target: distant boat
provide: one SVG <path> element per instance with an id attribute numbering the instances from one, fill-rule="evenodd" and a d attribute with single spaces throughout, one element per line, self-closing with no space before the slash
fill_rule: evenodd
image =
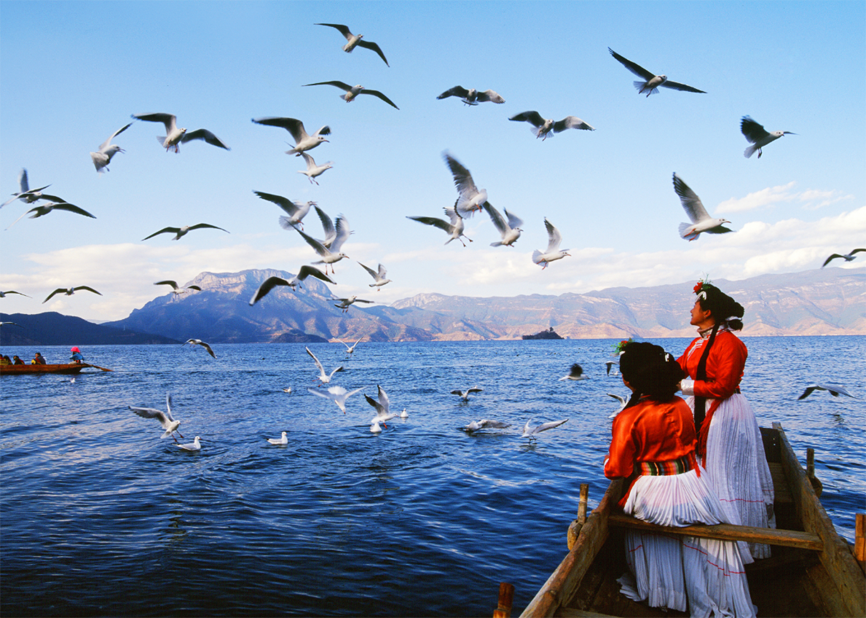
<path id="1" fill-rule="evenodd" d="M 542 340 L 546 339 L 555 340 L 560 340 L 565 339 L 555 332 L 553 327 L 550 327 L 548 330 L 529 335 L 522 335 L 522 340 Z"/>
<path id="2" fill-rule="evenodd" d="M 36 374 L 45 373 L 76 374 L 89 365 L 76 363 L 71 363 L 67 364 L 50 364 L 40 365 L 34 364 L 12 365 L 0 365 L 0 375 Z"/>

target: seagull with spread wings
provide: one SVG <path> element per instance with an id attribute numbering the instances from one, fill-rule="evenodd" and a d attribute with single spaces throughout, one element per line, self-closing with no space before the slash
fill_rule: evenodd
<path id="1" fill-rule="evenodd" d="M 658 94 L 658 87 L 662 87 L 681 91 L 697 93 L 704 93 L 706 92 L 687 85 L 669 80 L 666 75 L 656 75 L 637 64 L 627 59 L 608 48 L 611 55 L 632 73 L 642 78 L 643 81 L 634 81 L 633 84 L 640 94 L 646 93 L 647 98 L 652 94 Z"/>
<path id="2" fill-rule="evenodd" d="M 290 288 L 294 291 L 297 286 L 308 277 L 312 276 L 327 283 L 337 284 L 318 269 L 312 266 L 304 265 L 299 269 L 298 274 L 289 280 L 280 277 L 274 276 L 267 278 L 258 288 L 249 302 L 250 306 L 254 305 L 276 287 L 281 286 L 286 286 Z"/>
<path id="3" fill-rule="evenodd" d="M 446 245 L 455 239 L 459 240 L 464 247 L 466 246 L 461 237 L 465 237 L 470 243 L 473 239 L 470 239 L 463 234 L 464 230 L 464 219 L 457 211 L 455 207 L 448 207 L 443 209 L 451 221 L 449 222 L 439 218 L 418 216 L 407 216 L 407 218 L 421 223 L 439 228 L 449 234 L 449 238 L 445 243 Z"/>
<path id="4" fill-rule="evenodd" d="M 501 236 L 501 240 L 490 244 L 492 246 L 512 246 L 521 235 L 523 222 L 521 219 L 504 209 L 505 216 L 499 213 L 489 202 L 485 201 L 483 207 L 487 212 L 490 217 L 492 222 Z"/>
<path id="5" fill-rule="evenodd" d="M 789 131 L 779 131 L 767 132 L 762 125 L 753 120 L 750 116 L 744 116 L 741 120 L 741 131 L 748 141 L 753 144 L 744 151 L 744 156 L 749 159 L 757 150 L 758 154 L 758 158 L 761 158 L 763 147 L 787 134 L 796 134 Z"/>
<path id="6" fill-rule="evenodd" d="M 102 296 L 102 294 L 96 290 L 88 286 L 75 286 L 77 287 L 63 288 L 58 288 L 51 292 L 43 302 L 43 304 L 47 302 L 54 296 L 58 294 L 63 294 L 67 296 L 71 296 L 77 291 L 83 290 L 91 292 L 96 294 Z"/>
<path id="7" fill-rule="evenodd" d="M 387 66 L 390 66 L 384 54 L 378 44 L 371 41 L 366 41 L 362 40 L 363 34 L 356 35 L 351 32 L 347 26 L 339 24 L 321 23 L 317 23 L 317 25 L 335 28 L 346 38 L 347 42 L 342 48 L 346 53 L 351 53 L 355 47 L 360 47 L 371 50 L 377 53 Z"/>
<path id="8" fill-rule="evenodd" d="M 476 89 L 467 89 L 458 85 L 448 90 L 437 96 L 439 100 L 451 97 L 460 97 L 464 104 L 471 106 L 475 106 L 482 102 L 492 102 L 497 104 L 501 104 L 505 103 L 504 98 L 493 90 L 479 91 Z"/>
<path id="9" fill-rule="evenodd" d="M 532 419 L 529 419 L 524 426 L 522 437 L 528 438 L 532 441 L 535 440 L 538 433 L 558 427 L 568 421 L 568 419 L 545 423 L 534 427 L 530 425 Z"/>
<path id="10" fill-rule="evenodd" d="M 301 155 L 304 159 L 306 163 L 306 170 L 297 170 L 297 172 L 306 175 L 312 184 L 313 183 L 319 186 L 319 182 L 315 178 L 323 174 L 327 170 L 333 167 L 332 162 L 329 161 L 321 165 L 316 164 L 315 160 L 308 154 L 302 151 Z"/>
<path id="11" fill-rule="evenodd" d="M 203 341 L 199 339 L 188 339 L 183 345 L 189 344 L 192 345 L 196 345 L 204 348 L 215 360 L 216 358 L 215 354 L 210 345 Z"/>
<path id="12" fill-rule="evenodd" d="M 702 233 L 718 234 L 732 232 L 729 228 L 724 227 L 724 223 L 731 223 L 728 220 L 710 217 L 697 194 L 674 172 L 673 181 L 675 190 L 687 215 L 692 223 L 680 223 L 679 232 L 682 238 L 693 241 Z"/>
<path id="13" fill-rule="evenodd" d="M 828 264 L 834 259 L 838 258 L 843 259 L 847 262 L 853 261 L 855 258 L 857 253 L 866 251 L 866 248 L 855 248 L 847 254 L 831 254 L 825 261 L 822 266 L 822 268 Z"/>
<path id="14" fill-rule="evenodd" d="M 330 128 L 326 125 L 321 127 L 312 135 L 308 135 L 304 127 L 303 122 L 295 118 L 281 117 L 264 117 L 260 118 L 253 118 L 252 122 L 258 124 L 283 128 L 287 130 L 292 136 L 295 141 L 295 146 L 285 154 L 294 154 L 298 156 L 303 152 L 313 149 L 323 142 L 329 142 L 323 136 L 331 134 Z"/>
<path id="15" fill-rule="evenodd" d="M 476 431 L 486 428 L 506 428 L 511 426 L 511 424 L 489 419 L 482 419 L 478 421 L 472 421 L 466 426 L 462 428 L 466 433 L 471 434 Z"/>
<path id="16" fill-rule="evenodd" d="M 0 298 L 4 298 L 6 295 L 11 294 L 21 295 L 30 298 L 28 295 L 13 290 L 10 290 L 6 291 L 0 291 Z"/>
<path id="17" fill-rule="evenodd" d="M 329 85 L 337 87 L 345 91 L 345 94 L 339 96 L 348 103 L 352 102 L 358 95 L 363 94 L 376 96 L 396 109 L 400 109 L 388 97 L 381 92 L 377 90 L 368 89 L 361 85 L 350 86 L 344 82 L 334 80 L 322 82 L 313 83 L 302 85 L 304 86 Z"/>
<path id="18" fill-rule="evenodd" d="M 346 414 L 346 403 L 349 397 L 363 390 L 363 387 L 350 391 L 346 391 L 346 389 L 339 385 L 335 385 L 328 388 L 326 392 L 322 392 L 311 388 L 306 389 L 310 393 L 332 401 Z"/>
<path id="19" fill-rule="evenodd" d="M 167 135 L 156 137 L 157 141 L 165 148 L 167 152 L 173 148 L 176 154 L 179 152 L 179 144 L 195 140 L 204 140 L 209 144 L 227 150 L 231 149 L 209 130 L 203 129 L 188 132 L 186 128 L 178 127 L 176 123 L 176 116 L 165 113 L 152 113 L 150 114 L 133 114 L 131 118 L 149 122 L 158 122 L 164 124 Z"/>
<path id="20" fill-rule="evenodd" d="M 184 226 L 179 228 L 175 227 L 166 227 L 142 239 L 143 241 L 164 233 L 171 233 L 176 235 L 172 240 L 178 240 L 192 230 L 206 228 L 217 229 L 229 233 L 228 231 L 220 227 L 205 223 L 201 223 L 191 226 Z"/>
<path id="21" fill-rule="evenodd" d="M 576 129 L 593 131 L 596 129 L 576 116 L 570 116 L 558 121 L 543 118 L 537 111 L 527 111 L 514 115 L 508 120 L 515 121 L 523 121 L 528 122 L 532 125 L 531 132 L 543 141 L 557 133 L 570 129 Z"/>
<path id="22" fill-rule="evenodd" d="M 571 367 L 569 373 L 563 377 L 559 378 L 559 381 L 567 381 L 565 380 L 574 381 L 586 380 L 590 377 L 583 375 L 583 368 L 579 364 L 575 363 Z"/>
<path id="23" fill-rule="evenodd" d="M 798 401 L 804 399 L 815 391 L 828 391 L 832 396 L 837 397 L 843 395 L 854 398 L 844 387 L 836 385 L 820 384 L 815 383 L 807 386 L 803 393 L 798 397 Z"/>
<path id="24" fill-rule="evenodd" d="M 323 243 L 309 236 L 300 230 L 296 230 L 304 239 L 323 259 L 312 263 L 316 264 L 325 263 L 325 274 L 329 265 L 331 266 L 332 274 L 334 274 L 333 264 L 348 256 L 341 252 L 342 246 L 348 238 L 351 233 L 347 220 L 342 215 L 337 218 L 335 225 L 335 237 L 331 242 L 329 247 L 325 247 Z"/>
<path id="25" fill-rule="evenodd" d="M 355 303 L 359 303 L 373 304 L 375 301 L 366 300 L 357 298 L 358 297 L 354 295 L 347 298 L 333 298 L 330 300 L 336 300 L 341 302 L 333 306 L 342 310 L 342 313 L 347 313 L 349 308 Z"/>
<path id="26" fill-rule="evenodd" d="M 132 125 L 129 123 L 116 131 L 106 140 L 100 146 L 98 152 L 91 152 L 90 155 L 97 172 L 101 174 L 105 171 L 110 171 L 107 167 L 114 155 L 118 152 L 125 152 L 120 146 L 111 143 L 114 138 Z"/>
<path id="27" fill-rule="evenodd" d="M 462 217 L 471 217 L 474 211 L 480 211 L 487 199 L 487 191 L 484 189 L 479 190 L 476 185 L 468 169 L 447 152 L 443 152 L 443 157 L 452 174 L 459 196 L 454 208 L 459 212 Z"/>
<path id="28" fill-rule="evenodd" d="M 171 436 L 177 442 L 174 433 L 176 432 L 183 437 L 178 430 L 181 421 L 173 419 L 171 409 L 172 399 L 170 393 L 167 393 L 166 400 L 167 409 L 165 412 L 155 409 L 129 406 L 129 409 L 138 415 L 144 418 L 152 418 L 158 421 L 164 430 L 164 434 L 161 437 L 161 439 Z"/>
<path id="29" fill-rule="evenodd" d="M 532 257 L 533 262 L 542 266 L 542 270 L 546 268 L 550 262 L 558 260 L 571 255 L 567 253 L 568 249 L 564 250 L 559 250 L 562 240 L 561 234 L 558 229 L 545 218 L 544 221 L 549 237 L 549 245 L 544 253 L 538 250 L 534 251 Z"/>
<path id="30" fill-rule="evenodd" d="M 201 291 L 200 287 L 196 285 L 192 285 L 181 288 L 175 281 L 171 280 L 164 280 L 166 281 L 155 282 L 154 285 L 167 285 L 171 287 L 173 295 L 180 295 L 185 293 L 191 290 L 197 291 Z"/>
<path id="31" fill-rule="evenodd" d="M 378 271 L 375 271 L 359 262 L 358 263 L 374 278 L 374 283 L 368 285 L 371 287 L 376 287 L 378 292 L 381 287 L 392 281 L 387 278 L 387 271 L 382 264 L 378 264 Z"/>
<path id="32" fill-rule="evenodd" d="M 289 217 L 281 216 L 279 220 L 281 226 L 285 229 L 303 229 L 302 219 L 308 214 L 310 208 L 317 203 L 312 201 L 302 202 L 294 202 L 282 196 L 258 191 L 253 192 L 261 199 L 277 204 Z"/>
<path id="33" fill-rule="evenodd" d="M 33 213 L 29 218 L 33 219 L 47 215 L 53 211 L 66 211 L 96 219 L 94 215 L 75 205 L 64 202 L 48 202 L 48 203 L 35 206 L 21 215 L 18 219 L 9 226 L 8 230 L 28 214 Z"/>
<path id="34" fill-rule="evenodd" d="M 65 200 L 59 197 L 42 193 L 42 191 L 52 185 L 46 185 L 37 189 L 30 189 L 29 186 L 27 170 L 23 167 L 19 173 L 18 181 L 20 191 L 12 194 L 12 197 L 2 204 L 0 209 L 18 199 L 22 200 L 28 205 L 40 200 L 44 200 L 54 202 L 65 203 Z"/>
<path id="35" fill-rule="evenodd" d="M 450 394 L 458 395 L 463 402 L 468 402 L 470 394 L 483 392 L 482 388 L 475 386 L 464 391 L 458 390 L 452 390 Z"/>
<path id="36" fill-rule="evenodd" d="M 390 402 L 388 396 L 381 386 L 377 384 L 378 394 L 378 400 L 372 398 L 365 394 L 365 399 L 376 411 L 376 416 L 373 417 L 370 422 L 373 425 L 380 423 L 387 428 L 386 422 L 399 415 L 390 411 Z"/>
<path id="37" fill-rule="evenodd" d="M 330 374 L 326 373 L 320 361 L 309 348 L 305 346 L 305 349 L 308 354 L 314 360 L 315 364 L 319 371 L 319 375 L 318 378 L 322 384 L 329 384 L 336 373 L 344 371 L 344 367 L 340 366 L 336 367 Z"/>

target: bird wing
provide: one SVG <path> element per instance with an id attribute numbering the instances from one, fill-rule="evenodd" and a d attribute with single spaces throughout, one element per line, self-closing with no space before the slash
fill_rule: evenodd
<path id="1" fill-rule="evenodd" d="M 378 416 L 384 415 L 385 411 L 382 405 L 378 402 L 369 396 L 365 394 L 364 396 L 368 404 L 375 408 Z"/>
<path id="2" fill-rule="evenodd" d="M 214 358 L 216 358 L 215 354 L 210 346 L 206 343 L 202 341 L 197 342 L 197 344 L 201 346 Z"/>
<path id="3" fill-rule="evenodd" d="M 267 295 L 274 287 L 281 286 L 291 286 L 290 282 L 280 277 L 273 276 L 265 280 L 258 288 L 249 302 L 250 306 L 252 306 Z"/>
<path id="4" fill-rule="evenodd" d="M 332 394 L 326 393 L 310 388 L 307 388 L 308 392 L 326 399 L 333 401 L 335 400 Z"/>
<path id="5" fill-rule="evenodd" d="M 828 257 L 822 265 L 822 268 L 826 266 L 828 263 L 834 259 L 843 257 L 842 255 L 834 253 Z"/>
<path id="6" fill-rule="evenodd" d="M 380 405 L 384 408 L 385 412 L 390 412 L 390 402 L 389 398 L 387 394 L 380 385 L 377 385 L 378 391 L 378 398 Z"/>
<path id="7" fill-rule="evenodd" d="M 167 133 L 170 133 L 176 126 L 176 118 L 173 114 L 159 113 L 154 113 L 152 114 L 133 114 L 132 117 L 143 121 L 156 122 L 164 123 Z"/>
<path id="8" fill-rule="evenodd" d="M 449 393 L 454 394 L 463 397 L 464 395 L 463 391 L 457 390 L 453 390 Z"/>
<path id="9" fill-rule="evenodd" d="M 297 277 L 298 281 L 304 281 L 307 277 L 312 276 L 324 282 L 336 285 L 336 282 L 334 281 L 317 268 L 309 265 L 300 266 Z"/>
<path id="10" fill-rule="evenodd" d="M 627 59 L 613 51 L 611 48 L 607 48 L 612 56 L 630 71 L 634 74 L 646 80 L 652 79 L 655 75 L 637 64 Z"/>
<path id="11" fill-rule="evenodd" d="M 378 267 L 378 273 L 377 280 L 384 280 L 387 276 L 387 271 L 385 267 L 381 264 L 379 264 Z"/>
<path id="12" fill-rule="evenodd" d="M 174 419 L 171 411 L 172 405 L 172 398 L 170 392 L 167 392 L 166 399 L 166 415 L 172 422 Z"/>
<path id="13" fill-rule="evenodd" d="M 859 252 L 866 252 L 866 248 L 856 248 L 850 252 L 850 255 L 853 255 Z"/>
<path id="14" fill-rule="evenodd" d="M 39 199 L 59 203 L 68 203 L 62 198 L 57 196 L 46 194 L 39 194 Z M 30 192 L 31 194 L 35 194 L 41 191 L 37 189 Z"/>
<path id="15" fill-rule="evenodd" d="M 626 399 L 619 395 L 607 393 L 607 395 L 617 400 L 620 404 L 624 404 L 626 401 Z"/>
<path id="16" fill-rule="evenodd" d="M 373 304 L 376 302 L 374 301 L 367 300 L 361 299 L 356 299 L 352 302 L 355 303 L 360 303 Z"/>
<path id="17" fill-rule="evenodd" d="M 340 253 L 342 246 L 349 237 L 351 233 L 348 222 L 343 215 L 337 217 L 335 224 L 336 235 L 331 244 L 330 250 L 335 253 Z"/>
<path id="18" fill-rule="evenodd" d="M 253 191 L 257 196 L 262 199 L 276 204 L 284 210 L 288 215 L 293 216 L 298 210 L 298 206 L 289 199 L 279 195 L 266 193 L 259 191 Z"/>
<path id="19" fill-rule="evenodd" d="M 741 131 L 746 138 L 752 144 L 769 136 L 769 134 L 762 125 L 753 120 L 750 116 L 744 116 L 741 121 Z"/>
<path id="20" fill-rule="evenodd" d="M 21 193 L 25 193 L 29 191 L 29 187 L 28 174 L 26 168 L 22 168 L 19 173 L 18 179 L 20 191 Z"/>
<path id="21" fill-rule="evenodd" d="M 164 427 L 167 426 L 171 419 L 162 411 L 157 409 L 147 408 L 128 406 L 131 411 L 144 418 L 156 418 Z"/>
<path id="22" fill-rule="evenodd" d="M 841 394 L 849 397 L 853 397 L 846 389 L 840 386 L 834 385 L 821 385 L 823 389 L 828 391 L 835 397 Z"/>
<path id="23" fill-rule="evenodd" d="M 335 80 L 333 81 L 320 82 L 302 85 L 305 87 L 307 86 L 324 85 L 330 85 L 335 86 L 345 91 L 349 91 L 353 88 L 350 85 L 340 81 Z"/>
<path id="24" fill-rule="evenodd" d="M 364 89 L 358 94 L 366 94 L 375 96 L 379 98 L 392 106 L 396 109 L 400 109 L 388 97 L 381 92 L 376 90 Z"/>
<path id="25" fill-rule="evenodd" d="M 582 368 L 579 364 L 575 363 L 576 364 L 573 364 L 570 370 L 570 374 L 569 375 L 576 377 L 577 377 L 581 376 L 583 372 Z"/>
<path id="26" fill-rule="evenodd" d="M 668 80 L 658 85 L 659 86 L 676 90 L 697 93 L 706 93 L 706 92 L 690 86 L 680 83 Z"/>
<path id="27" fill-rule="evenodd" d="M 182 144 L 194 140 L 202 139 L 211 145 L 219 147 L 230 151 L 230 147 L 229 147 L 210 131 L 205 129 L 199 129 L 194 131 L 186 133 L 181 140 Z"/>
<path id="28" fill-rule="evenodd" d="M 572 116 L 568 116 L 562 120 L 555 122 L 553 126 L 555 134 L 561 132 L 567 129 L 577 129 L 594 131 L 596 129 L 578 117 Z"/>
<path id="29" fill-rule="evenodd" d="M 131 126 L 132 123 L 128 123 L 123 127 L 114 132 L 107 140 L 101 144 L 99 148 L 100 152 L 104 152 L 111 143 L 114 138 L 121 133 Z"/>
<path id="30" fill-rule="evenodd" d="M 493 90 L 488 89 L 486 91 L 478 93 L 477 97 L 477 101 L 482 102 L 486 102 L 488 101 L 499 104 L 505 103 L 504 98 Z"/>
<path id="31" fill-rule="evenodd" d="M 468 394 L 480 392 L 483 392 L 483 389 L 478 387 L 472 387 L 465 392 Z"/>
<path id="32" fill-rule="evenodd" d="M 200 223 L 189 227 L 190 231 L 195 229 L 206 228 L 217 229 L 229 233 L 228 231 L 224 229 L 217 226 L 205 223 Z"/>
<path id="33" fill-rule="evenodd" d="M 508 224 L 503 216 L 487 200 L 483 205 L 483 207 L 488 213 L 494 226 L 503 238 L 509 232 Z"/>
<path id="34" fill-rule="evenodd" d="M 468 169 L 446 152 L 444 156 L 446 163 L 451 171 L 454 179 L 455 185 L 461 194 L 468 193 L 477 193 L 478 190 Z"/>
<path id="35" fill-rule="evenodd" d="M 562 238 L 560 233 L 556 227 L 554 226 L 545 218 L 544 221 L 549 238 L 549 242 L 546 253 L 549 253 L 557 250 L 561 244 Z"/>
<path id="36" fill-rule="evenodd" d="M 46 303 L 49 300 L 55 295 L 59 293 L 65 293 L 67 289 L 59 288 L 49 294 L 47 298 L 44 300 L 42 304 Z"/>
<path id="37" fill-rule="evenodd" d="M 325 373 L 322 365 L 317 357 L 310 351 L 308 347 L 304 347 L 307 352 L 313 359 L 317 367 L 322 375 L 325 375 Z"/>
<path id="38" fill-rule="evenodd" d="M 363 267 L 374 279 L 378 280 L 378 273 L 372 269 L 366 266 L 359 262 L 357 263 Z"/>
<path id="39" fill-rule="evenodd" d="M 86 216 L 95 219 L 96 217 L 91 214 L 83 209 L 79 207 L 65 202 L 57 203 L 53 204 L 53 209 L 58 210 L 63 210 Z"/>
<path id="40" fill-rule="evenodd" d="M 196 291 L 200 291 L 202 290 L 199 286 L 195 285 L 189 285 L 191 286 L 187 286 L 187 289 L 196 290 Z"/>
<path id="41" fill-rule="evenodd" d="M 367 49 L 371 50 L 377 53 L 386 64 L 389 68 L 390 66 L 384 54 L 377 43 L 369 41 L 361 40 L 358 42 L 358 46 Z"/>
<path id="42" fill-rule="evenodd" d="M 260 118 L 255 118 L 251 119 L 253 123 L 269 126 L 273 126 L 287 129 L 297 143 L 308 136 L 305 130 L 303 123 L 298 119 L 285 117 L 264 117 Z M 328 134 L 323 131 L 322 134 Z"/>
<path id="43" fill-rule="evenodd" d="M 433 226 L 443 230 L 448 233 L 452 232 L 451 231 L 452 225 L 445 221 L 441 219 L 432 217 L 412 216 L 407 216 L 407 218 L 420 222 L 424 224 Z"/>
<path id="44" fill-rule="evenodd" d="M 146 240 L 156 236 L 163 233 L 171 233 L 176 234 L 180 232 L 180 228 L 170 227 L 166 227 L 146 237 L 141 240 Z"/>
<path id="45" fill-rule="evenodd" d="M 680 198 L 683 207 L 687 215 L 694 224 L 710 218 L 700 199 L 690 187 L 674 172 L 673 181 L 675 191 Z"/>
<path id="46" fill-rule="evenodd" d="M 722 225 L 719 225 L 704 231 L 706 233 L 713 234 L 717 234 L 733 232 L 733 230 Z"/>
<path id="47" fill-rule="evenodd" d="M 534 427 L 533 433 L 537 433 L 548 430 L 552 429 L 561 425 L 568 421 L 568 418 L 563 420 L 550 422 L 542 424 L 535 428 Z"/>
<path id="48" fill-rule="evenodd" d="M 800 400 L 804 399 L 810 395 L 813 391 L 819 388 L 820 387 L 814 386 L 808 386 L 804 391 L 798 398 L 798 400 Z"/>
<path id="49" fill-rule="evenodd" d="M 511 424 L 493 420 L 483 419 L 480 423 L 482 427 L 497 428 L 506 428 L 511 426 Z"/>
<path id="50" fill-rule="evenodd" d="M 154 285 L 168 285 L 172 287 L 172 289 L 177 290 L 178 286 L 176 282 L 171 280 L 164 280 L 166 281 L 155 282 Z"/>
<path id="51" fill-rule="evenodd" d="M 347 40 L 353 36 L 351 32 L 347 26 L 338 24 L 322 23 L 317 23 L 313 25 L 325 26 L 334 28 L 341 32 Z"/>
<path id="52" fill-rule="evenodd" d="M 515 121 L 523 121 L 530 122 L 533 126 L 538 127 L 544 125 L 545 119 L 536 111 L 526 111 L 513 116 L 508 120 Z"/>
<path id="53" fill-rule="evenodd" d="M 450 97 L 455 96 L 463 98 L 467 96 L 469 92 L 466 88 L 458 85 L 447 90 L 441 94 L 437 96 L 437 99 L 442 99 Z"/>
<path id="54" fill-rule="evenodd" d="M 84 290 L 89 291 L 98 295 L 102 296 L 102 294 L 96 290 L 88 286 L 78 286 L 73 288 L 74 291 Z"/>
<path id="55" fill-rule="evenodd" d="M 321 222 L 325 235 L 326 243 L 328 239 L 336 234 L 334 226 L 332 221 L 330 217 L 323 211 L 318 207 L 318 206 L 314 206 L 314 207 Z M 327 243 L 330 245 L 330 242 Z"/>
<path id="56" fill-rule="evenodd" d="M 518 217 L 512 213 L 504 209 L 504 213 L 508 220 L 508 225 L 513 229 L 519 228 L 523 226 L 525 222 Z"/>

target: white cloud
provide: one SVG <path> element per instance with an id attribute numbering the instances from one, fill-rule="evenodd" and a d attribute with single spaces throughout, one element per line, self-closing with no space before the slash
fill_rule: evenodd
<path id="1" fill-rule="evenodd" d="M 848 199 L 853 199 L 852 195 L 833 190 L 826 191 L 811 189 L 799 192 L 791 191 L 796 183 L 793 181 L 787 184 L 768 188 L 749 194 L 743 198 L 731 198 L 719 204 L 715 210 L 716 214 L 724 214 L 747 211 L 770 206 L 782 202 L 802 202 L 806 208 L 811 210 L 821 208 Z"/>

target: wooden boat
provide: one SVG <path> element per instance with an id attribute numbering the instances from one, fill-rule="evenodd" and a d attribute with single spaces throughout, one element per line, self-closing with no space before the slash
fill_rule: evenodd
<path id="1" fill-rule="evenodd" d="M 16 365 L 0 365 L 0 375 L 42 374 L 50 373 L 69 374 L 78 374 L 83 368 L 91 366 L 87 364 L 72 363 L 68 364 L 56 364 L 36 365 L 32 364 Z"/>
<path id="2" fill-rule="evenodd" d="M 746 566 L 752 600 L 760 616 L 866 616 L 866 579 L 861 555 L 856 560 L 848 543 L 838 536 L 813 487 L 820 483 L 802 469 L 780 424 L 774 422 L 773 429 L 761 429 L 775 487 L 776 530 L 721 524 L 714 526 L 701 525 L 679 528 L 657 526 L 625 515 L 615 507 L 623 492 L 623 480 L 613 481 L 596 509 L 586 518 L 584 510 L 569 530 L 569 552 L 523 612 L 520 617 L 562 616 L 567 618 L 617 616 L 688 616 L 680 612 L 662 610 L 631 601 L 621 594 L 616 579 L 627 570 L 624 554 L 624 531 L 633 529 L 678 535 L 757 542 L 773 545 L 771 557 Z M 857 515 L 857 551 L 862 554 L 866 539 L 862 539 L 866 516 Z M 585 504 L 585 489 L 583 485 L 581 500 Z"/>

